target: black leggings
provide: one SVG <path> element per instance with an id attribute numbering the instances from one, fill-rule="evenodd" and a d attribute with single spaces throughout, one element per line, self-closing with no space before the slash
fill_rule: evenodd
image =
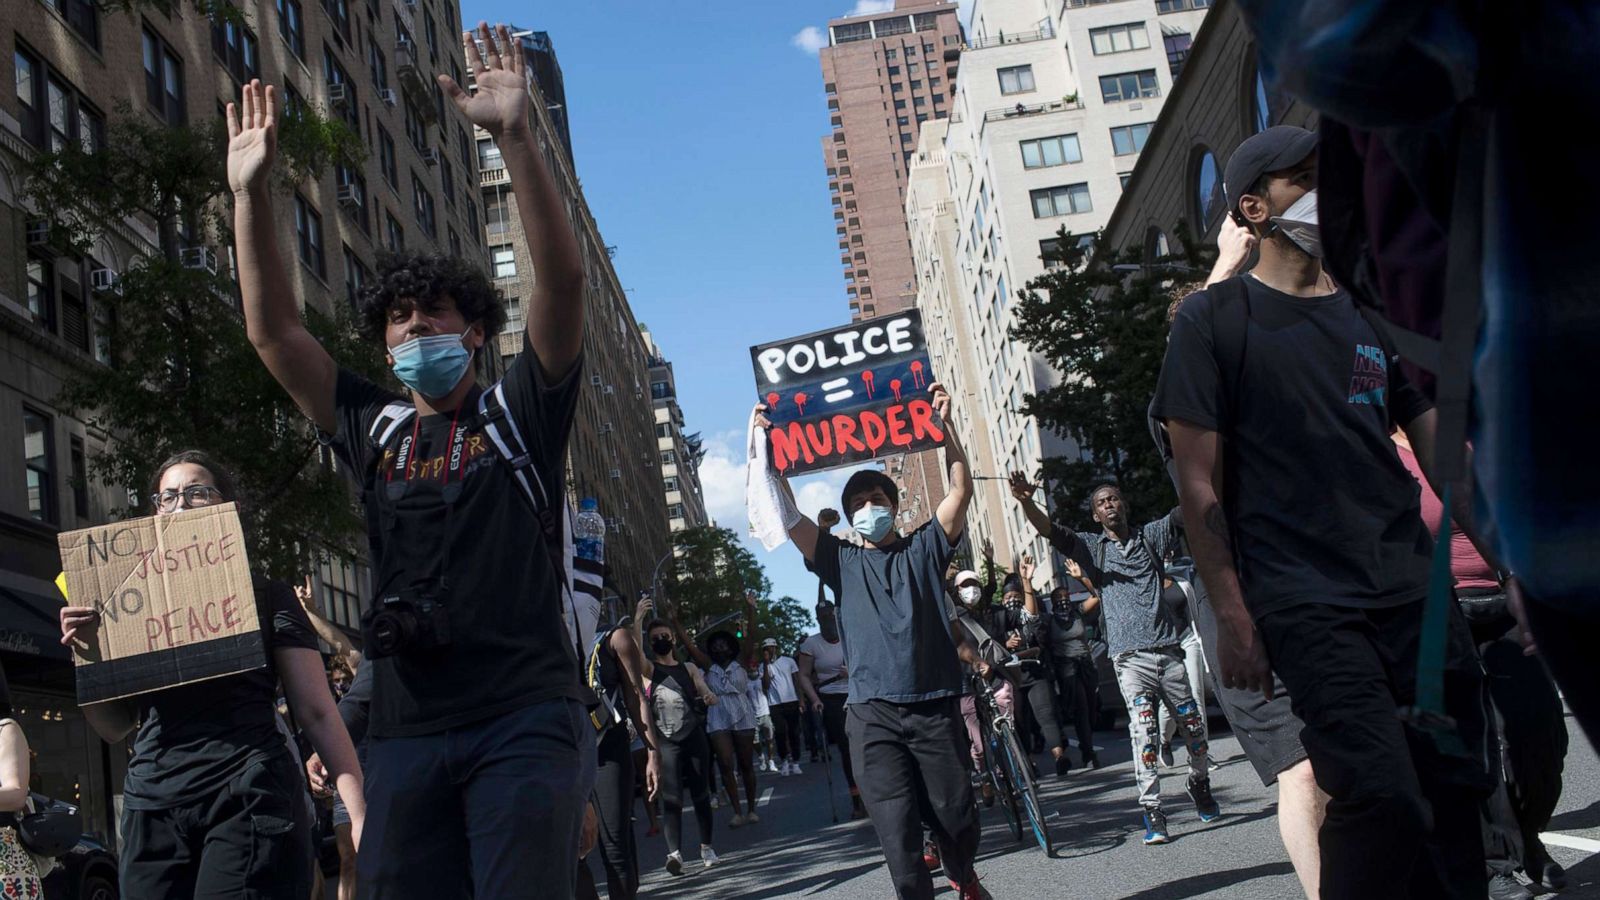
<path id="1" fill-rule="evenodd" d="M 627 729 L 618 726 L 611 728 L 599 743 L 597 779 L 594 790 L 594 799 L 598 822 L 598 855 L 605 871 L 609 900 L 632 900 L 637 894 L 639 875 L 636 844 L 631 818 L 634 793 L 634 770 Z"/>
<path id="2" fill-rule="evenodd" d="M 681 851 L 681 829 L 684 789 L 688 790 L 699 828 L 701 844 L 709 845 L 712 837 L 712 819 L 707 782 L 711 753 L 703 724 L 698 724 L 688 731 L 660 741 L 661 767 L 659 796 L 662 806 L 662 825 L 669 852 Z"/>
<path id="3" fill-rule="evenodd" d="M 845 729 L 846 715 L 845 708 L 847 695 L 842 693 L 823 693 L 819 695 L 823 703 L 822 720 L 827 741 L 839 748 L 839 754 L 847 783 L 852 792 L 856 791 L 856 782 L 854 776 L 849 739 Z"/>
<path id="4" fill-rule="evenodd" d="M 1054 694 L 1050 679 L 1041 679 L 1019 686 L 1018 692 L 1026 696 L 1034 721 L 1043 735 L 1046 749 L 1051 751 L 1062 746 L 1062 735 L 1056 719 Z"/>
<path id="5" fill-rule="evenodd" d="M 796 701 L 786 703 L 772 704 L 770 708 L 774 729 L 774 738 L 778 760 L 787 760 L 798 763 L 800 756 L 801 730 L 800 703 Z"/>
<path id="6" fill-rule="evenodd" d="M 1074 727 L 1080 751 L 1086 759 L 1094 755 L 1093 744 L 1093 717 L 1097 707 L 1097 676 L 1092 658 L 1058 656 L 1053 659 L 1052 666 L 1061 706 L 1063 725 L 1070 724 Z"/>

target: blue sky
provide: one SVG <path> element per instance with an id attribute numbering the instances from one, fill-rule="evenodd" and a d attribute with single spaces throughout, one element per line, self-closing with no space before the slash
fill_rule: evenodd
<path id="1" fill-rule="evenodd" d="M 619 248 L 614 262 L 637 317 L 647 323 L 674 367 L 687 427 L 704 433 L 710 450 L 701 472 L 709 510 L 719 523 L 744 535 L 744 428 L 755 393 L 748 346 L 849 322 L 820 142 L 830 130 L 815 47 L 830 17 L 892 7 L 892 1 L 642 3 L 620 0 L 530 4 L 505 0 L 465 0 L 463 21 L 504 21 L 550 33 L 564 76 L 577 172 L 606 242 Z M 772 580 L 775 595 L 790 594 L 811 607 L 816 583 L 790 545 L 769 553 L 747 539 Z M 845 474 L 830 473 L 794 482 L 802 510 L 813 515 L 824 505 L 836 505 Z"/>

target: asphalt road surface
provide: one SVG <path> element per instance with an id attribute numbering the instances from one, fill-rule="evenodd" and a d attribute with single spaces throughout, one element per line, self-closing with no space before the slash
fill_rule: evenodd
<path id="1" fill-rule="evenodd" d="M 1184 751 L 1178 750 L 1178 768 L 1163 771 L 1162 783 L 1173 841 L 1166 846 L 1144 847 L 1125 731 L 1096 733 L 1106 768 L 1043 779 L 1044 804 L 1053 826 L 1056 856 L 1047 859 L 1034 843 L 1015 843 L 998 807 L 983 811 L 978 868 L 984 883 L 996 898 L 1079 897 L 1163 900 L 1210 898 L 1281 900 L 1302 896 L 1277 832 L 1275 791 L 1264 788 L 1228 732 L 1212 735 L 1213 754 L 1220 765 L 1211 778 L 1224 817 L 1208 825 L 1199 822 L 1184 791 Z M 732 830 L 727 806 L 716 811 L 713 844 L 723 861 L 709 871 L 701 866 L 692 811 L 684 816 L 686 874 L 674 878 L 662 868 L 667 850 L 661 837 L 643 838 L 646 826 L 640 806 L 642 896 L 657 898 L 885 898 L 893 895 L 870 823 L 850 820 L 844 782 L 835 760 L 832 786 L 840 822 L 831 822 L 827 782 L 822 765 L 806 765 L 802 776 L 761 775 L 760 823 Z M 1569 717 L 1571 741 L 1563 800 L 1551 825 L 1550 851 L 1569 872 L 1569 886 L 1561 898 L 1600 898 L 1600 759 Z M 941 898 L 956 896 L 943 880 L 935 876 Z"/>

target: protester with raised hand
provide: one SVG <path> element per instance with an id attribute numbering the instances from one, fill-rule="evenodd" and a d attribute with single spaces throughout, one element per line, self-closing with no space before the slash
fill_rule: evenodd
<path id="1" fill-rule="evenodd" d="M 277 89 L 246 85 L 242 113 L 230 111 L 228 177 L 233 193 L 241 295 L 248 336 L 267 368 L 320 430 L 364 495 L 377 603 L 363 617 L 364 649 L 375 671 L 369 758 L 374 826 L 358 858 L 362 896 L 462 896 L 470 888 L 480 898 L 571 894 L 583 814 L 595 778 L 594 731 L 587 719 L 575 645 L 563 623 L 559 528 L 544 528 L 560 497 L 537 497 L 524 484 L 564 484 L 564 454 L 581 380 L 584 268 L 575 235 L 530 121 L 527 64 L 507 28 L 483 26 L 462 36 L 475 87 L 471 92 L 443 74 L 438 85 L 470 122 L 488 131 L 503 157 L 538 278 L 522 305 L 527 323 L 522 352 L 485 400 L 526 452 L 502 457 L 486 434 L 473 358 L 506 323 L 506 311 L 483 271 L 471 261 L 442 255 L 402 254 L 386 261 L 357 300 L 363 331 L 381 346 L 408 395 L 399 396 L 337 366 L 306 328 L 295 305 L 291 274 L 279 252 L 269 186 L 280 112 Z"/>
<path id="2" fill-rule="evenodd" d="M 755 714 L 748 697 L 750 682 L 746 660 L 741 660 L 741 642 L 729 631 L 717 630 L 706 637 L 704 651 L 691 641 L 674 614 L 672 621 L 678 640 L 704 670 L 706 683 L 717 698 L 717 703 L 708 710 L 706 728 L 720 771 L 722 784 L 734 814 L 730 826 L 737 827 L 761 821 L 755 810 L 757 788 L 754 765 Z M 753 662 L 756 609 L 754 592 L 747 592 L 744 598 L 750 624 L 748 662 Z M 736 770 L 745 787 L 745 803 L 741 807 Z"/>
<path id="3" fill-rule="evenodd" d="M 1211 794 L 1207 746 L 1201 712 L 1189 688 L 1181 643 L 1181 624 L 1162 599 L 1161 560 L 1176 541 L 1176 532 L 1181 526 L 1177 509 L 1137 529 L 1131 524 L 1130 511 L 1119 490 L 1111 484 L 1098 486 L 1090 496 L 1090 508 L 1100 533 L 1078 532 L 1056 524 L 1032 499 L 1038 488 L 1020 471 L 1010 475 L 1012 493 L 1030 523 L 1063 555 L 1075 561 L 1099 585 L 1110 653 L 1129 716 L 1129 733 L 1146 845 L 1166 844 L 1171 840 L 1162 801 L 1158 766 L 1160 737 L 1156 706 L 1165 702 L 1181 719 L 1189 755 L 1188 793 L 1202 822 L 1209 822 L 1221 815 L 1219 806 Z"/>
<path id="4" fill-rule="evenodd" d="M 921 852 L 924 815 L 939 847 L 943 868 L 963 900 L 988 896 L 972 867 L 980 835 L 961 742 L 959 697 L 965 688 L 957 638 L 952 634 L 943 593 L 943 575 L 964 534 L 973 485 L 966 458 L 953 429 L 944 428 L 944 446 L 950 487 L 931 520 L 906 537 L 893 528 L 899 501 L 897 485 L 879 470 L 862 470 L 850 476 L 841 495 L 842 510 L 863 542 L 859 547 L 836 539 L 798 511 L 787 479 L 770 472 L 767 488 L 781 502 L 778 512 L 789 537 L 817 574 L 836 594 L 850 682 L 846 726 L 863 801 L 883 847 L 896 893 L 903 898 L 932 896 L 932 881 Z M 938 421 L 951 422 L 951 397 L 937 382 L 929 387 Z M 764 431 L 751 452 L 766 452 L 766 430 L 772 426 L 758 405 L 753 423 Z M 964 654 L 974 654 L 970 642 L 959 641 Z"/>
<path id="5" fill-rule="evenodd" d="M 276 695 L 280 681 L 296 722 L 332 772 L 330 778 L 351 815 L 354 842 L 360 846 L 365 818 L 361 771 L 329 690 L 315 635 L 289 585 L 254 575 L 255 605 L 267 653 L 264 668 L 82 707 L 86 721 L 110 744 L 135 733 L 124 786 L 118 882 L 122 896 L 131 900 L 164 900 L 171 897 L 308 897 L 312 888 L 312 825 L 299 766 L 277 725 Z M 151 498 L 157 517 L 238 500 L 231 477 L 206 453 L 190 450 L 173 455 L 154 475 Z M 60 613 L 63 645 L 82 640 L 97 630 L 101 618 L 94 608 L 68 605 Z"/>
<path id="6" fill-rule="evenodd" d="M 1074 726 L 1083 766 L 1096 769 L 1101 766 L 1093 745 L 1093 719 L 1098 710 L 1098 677 L 1088 637 L 1088 625 L 1099 608 L 1100 599 L 1076 562 L 1069 559 L 1064 563 L 1068 575 L 1086 588 L 1088 593 L 1076 597 L 1067 586 L 1059 586 L 1051 593 L 1049 637 L 1050 664 L 1065 720 Z"/>

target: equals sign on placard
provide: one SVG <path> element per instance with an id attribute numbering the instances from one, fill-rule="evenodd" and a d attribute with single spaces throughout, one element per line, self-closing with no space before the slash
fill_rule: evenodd
<path id="1" fill-rule="evenodd" d="M 826 392 L 824 396 L 825 401 L 829 403 L 837 403 L 853 396 L 854 391 L 848 387 L 850 382 L 849 378 L 840 378 L 821 383 L 821 388 Z"/>

